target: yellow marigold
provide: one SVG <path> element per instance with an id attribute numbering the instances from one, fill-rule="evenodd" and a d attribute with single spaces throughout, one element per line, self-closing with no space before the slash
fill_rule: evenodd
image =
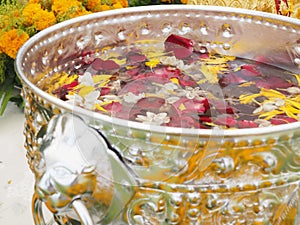
<path id="1" fill-rule="evenodd" d="M 72 0 L 53 0 L 52 9 L 55 14 L 56 14 L 57 18 L 60 18 L 60 20 L 64 20 L 72 18 L 79 16 L 85 15 L 90 13 L 85 9 L 80 1 Z"/>
<path id="2" fill-rule="evenodd" d="M 123 7 L 120 3 L 116 3 L 114 4 L 113 4 L 112 8 L 115 9 L 123 8 Z"/>
<path id="3" fill-rule="evenodd" d="M 42 11 L 41 11 L 37 14 L 34 17 L 34 23 L 37 29 L 38 30 L 42 30 L 56 23 L 56 17 L 55 17 L 53 12 L 49 12 L 44 10 Z"/>
<path id="4" fill-rule="evenodd" d="M 29 0 L 28 3 L 29 4 L 40 3 L 40 0 Z"/>
<path id="5" fill-rule="evenodd" d="M 17 30 L 18 29 L 13 29 L 4 33 L 0 36 L 0 52 L 2 52 L 8 55 L 9 57 L 14 58 L 15 58 L 18 51 L 21 46 L 29 39 L 29 35 L 26 32 Z"/>
<path id="6" fill-rule="evenodd" d="M 25 8 L 23 9 L 22 14 L 26 24 L 31 25 L 33 25 L 34 21 L 33 17 L 35 17 L 33 16 L 42 10 L 41 5 L 36 3 L 31 3 L 33 4 L 27 4 Z"/>
<path id="7" fill-rule="evenodd" d="M 100 9 L 101 8 L 100 12 L 101 11 L 104 11 L 111 10 L 111 7 L 107 5 L 101 5 Z"/>
<path id="8" fill-rule="evenodd" d="M 33 4 L 28 4 L 24 9 L 22 13 L 24 17 L 27 24 L 35 26 L 37 30 L 42 30 L 56 23 L 57 22 L 55 16 L 53 12 L 48 12 L 47 10 L 43 10 L 40 4 L 36 3 L 31 3 Z"/>
<path id="9" fill-rule="evenodd" d="M 115 4 L 119 5 L 123 6 L 118 8 L 121 8 L 128 7 L 128 1 L 126 0 L 112 0 L 112 4 L 115 5 Z M 115 6 L 114 8 L 116 8 Z"/>
<path id="10" fill-rule="evenodd" d="M 93 12 L 97 11 L 97 9 L 101 4 L 101 0 L 87 0 L 86 4 L 86 8 L 89 10 L 93 11 Z"/>

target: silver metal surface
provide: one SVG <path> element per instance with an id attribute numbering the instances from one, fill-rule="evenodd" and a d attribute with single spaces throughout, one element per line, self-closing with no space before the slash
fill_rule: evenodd
<path id="1" fill-rule="evenodd" d="M 26 119 L 25 131 L 27 154 L 30 166 L 36 176 L 36 199 L 33 204 L 36 224 L 43 224 L 43 217 L 40 211 L 41 201 L 58 217 L 79 221 L 81 216 L 83 225 L 96 224 L 233 224 L 237 223 L 252 224 L 267 224 L 294 223 L 299 215 L 300 147 L 300 122 L 272 127 L 230 130 L 213 130 L 178 128 L 155 126 L 114 118 L 69 104 L 50 95 L 39 88 L 39 81 L 62 71 L 70 71 L 74 66 L 72 59 L 87 51 L 96 51 L 115 44 L 127 46 L 137 41 L 153 39 L 162 41 L 170 34 L 183 35 L 206 47 L 210 51 L 255 60 L 263 58 L 266 63 L 300 74 L 300 20 L 261 12 L 211 6 L 199 6 L 179 5 L 165 6 L 159 5 L 124 9 L 92 14 L 61 23 L 42 31 L 28 41 L 19 51 L 16 62 L 16 69 L 23 83 L 23 91 L 26 101 L 25 111 Z M 78 215 L 74 212 L 72 202 L 80 203 L 76 208 Z M 87 215 L 86 208 L 91 217 Z"/>

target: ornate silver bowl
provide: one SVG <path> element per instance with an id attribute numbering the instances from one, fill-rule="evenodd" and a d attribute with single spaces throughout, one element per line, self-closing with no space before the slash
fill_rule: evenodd
<path id="1" fill-rule="evenodd" d="M 73 60 L 79 53 L 103 49 L 105 46 L 126 41 L 126 45 L 141 40 L 153 39 L 162 41 L 170 34 L 185 35 L 214 52 L 255 60 L 262 56 L 267 63 L 296 73 L 300 73 L 300 24 L 299 20 L 272 14 L 233 8 L 206 6 L 152 6 L 132 8 L 92 14 L 67 21 L 48 28 L 30 39 L 19 51 L 16 61 L 16 70 L 23 83 L 23 94 L 26 100 L 25 111 L 26 123 L 24 132 L 26 139 L 25 144 L 29 166 L 36 176 L 35 193 L 33 199 L 33 213 L 36 224 L 46 224 L 42 208 L 44 203 L 51 212 L 57 224 L 81 224 L 85 225 L 98 224 L 230 224 L 298 224 L 300 220 L 299 206 L 300 156 L 300 122 L 264 128 L 255 128 L 231 130 L 178 128 L 149 125 L 111 117 L 68 104 L 61 100 L 50 95 L 39 89 L 37 78 L 42 79 L 41 74 L 47 77 L 61 71 L 67 71 L 75 66 Z"/>

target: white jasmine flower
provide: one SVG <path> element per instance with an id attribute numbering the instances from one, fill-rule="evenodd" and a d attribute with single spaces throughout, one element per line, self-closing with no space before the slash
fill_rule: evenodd
<path id="1" fill-rule="evenodd" d="M 156 114 L 152 112 L 148 112 L 147 111 L 146 116 L 141 115 L 137 115 L 136 120 L 143 123 L 148 124 L 159 125 L 170 122 L 170 118 L 168 117 L 167 113 L 160 113 Z"/>
<path id="2" fill-rule="evenodd" d="M 76 94 L 72 95 L 66 95 L 67 100 L 68 98 L 67 102 L 74 105 L 80 106 L 87 109 L 94 109 L 95 105 L 100 103 L 103 101 L 98 100 L 98 98 L 100 95 L 100 91 L 93 91 L 91 92 L 85 96 L 84 97 L 84 98 Z"/>
<path id="3" fill-rule="evenodd" d="M 83 98 L 77 94 L 72 94 L 74 95 L 66 95 L 66 98 L 69 99 L 65 102 L 68 102 L 70 104 L 75 105 L 77 106 L 82 104 L 83 100 Z"/>
<path id="4" fill-rule="evenodd" d="M 269 112 L 277 109 L 281 106 L 285 105 L 285 100 L 280 98 L 278 98 L 274 101 L 272 101 L 264 102 L 263 104 L 253 111 L 254 114 L 259 113 L 263 111 L 265 112 Z"/>
<path id="5" fill-rule="evenodd" d="M 263 119 L 257 119 L 253 121 L 258 124 L 259 124 L 259 127 L 268 127 L 272 126 L 271 122 Z"/>
<path id="6" fill-rule="evenodd" d="M 130 103 L 135 103 L 139 100 L 145 97 L 145 93 L 141 93 L 138 95 L 133 94 L 132 92 L 128 92 L 123 98 L 125 102 Z"/>
<path id="7" fill-rule="evenodd" d="M 184 64 L 183 60 L 180 60 L 175 57 L 176 56 L 171 56 L 169 57 L 162 57 L 160 60 L 162 64 L 173 66 L 177 68 L 182 71 L 189 72 L 187 71 L 195 70 L 195 65 L 197 64 L 192 64 L 188 65 Z M 198 66 L 198 70 L 199 72 L 199 68 Z"/>
<path id="8" fill-rule="evenodd" d="M 168 104 L 172 104 L 178 101 L 179 99 L 180 101 L 180 97 L 173 96 L 168 98 L 167 97 L 166 101 Z"/>
<path id="9" fill-rule="evenodd" d="M 114 90 L 119 91 L 121 90 L 121 81 L 119 80 L 115 80 L 117 81 L 112 82 L 111 88 Z"/>
<path id="10" fill-rule="evenodd" d="M 120 97 L 116 95 L 107 95 L 103 96 L 103 101 L 106 102 L 116 101 L 120 101 Z"/>
<path id="11" fill-rule="evenodd" d="M 156 94 L 164 96 L 164 95 L 168 95 L 173 92 L 174 92 L 174 90 L 178 89 L 178 87 L 175 83 L 171 82 L 170 82 L 168 83 L 167 83 L 163 85 L 162 85 L 160 90 L 156 92 Z"/>
<path id="12" fill-rule="evenodd" d="M 84 100 L 83 107 L 87 109 L 94 109 L 96 103 L 97 104 L 101 103 L 101 101 L 97 99 L 100 95 L 100 91 L 93 91 L 91 92 L 84 97 Z"/>
<path id="13" fill-rule="evenodd" d="M 205 96 L 205 95 L 207 92 L 203 90 L 200 89 L 200 87 L 193 88 L 191 87 L 186 87 L 186 89 L 184 89 L 180 90 L 179 95 L 181 96 L 185 96 L 189 99 L 193 99 L 197 97 L 201 97 Z"/>
<path id="14" fill-rule="evenodd" d="M 92 74 L 88 72 L 86 72 L 81 76 L 79 76 L 78 81 L 79 83 L 87 86 L 93 86 L 94 84 L 93 77 L 92 79 Z"/>
<path id="15" fill-rule="evenodd" d="M 298 87 L 290 87 L 286 89 L 282 89 L 288 92 L 293 95 L 300 94 L 300 88 Z"/>

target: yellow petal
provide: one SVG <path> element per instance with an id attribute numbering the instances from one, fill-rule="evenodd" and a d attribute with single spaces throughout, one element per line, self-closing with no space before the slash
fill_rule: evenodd
<path id="1" fill-rule="evenodd" d="M 262 96 L 269 98 L 280 98 L 285 99 L 286 97 L 285 95 L 275 90 L 271 89 L 266 89 L 262 88 L 260 93 L 261 93 Z"/>
<path id="2" fill-rule="evenodd" d="M 96 109 L 97 109 L 104 112 L 107 112 L 107 110 L 103 108 L 103 107 L 98 104 L 95 105 Z"/>
<path id="3" fill-rule="evenodd" d="M 183 111 L 186 109 L 185 105 L 183 104 L 182 103 L 179 107 L 180 110 Z"/>
<path id="4" fill-rule="evenodd" d="M 277 110 L 274 110 L 267 112 L 260 115 L 258 116 L 261 117 L 266 117 L 263 119 L 268 120 L 272 118 L 277 115 L 282 114 L 282 111 Z"/>
<path id="5" fill-rule="evenodd" d="M 247 104 L 253 102 L 254 99 L 262 95 L 258 93 L 256 94 L 244 94 L 239 96 L 240 103 L 243 104 Z"/>
<path id="6" fill-rule="evenodd" d="M 96 89 L 92 86 L 85 86 L 83 87 L 82 87 L 78 93 L 79 96 L 84 97 L 91 92 L 95 90 Z"/>
<path id="7" fill-rule="evenodd" d="M 176 84 L 179 84 L 178 78 L 171 78 L 170 81 Z"/>
<path id="8" fill-rule="evenodd" d="M 93 78 L 94 83 L 99 83 L 104 81 L 111 80 L 109 79 L 113 76 L 112 75 L 102 74 L 100 75 L 93 75 L 92 80 Z"/>
<path id="9" fill-rule="evenodd" d="M 293 74 L 297 80 L 298 84 L 299 87 L 300 85 L 300 74 Z"/>
<path id="10" fill-rule="evenodd" d="M 147 62 L 145 62 L 145 65 L 151 68 L 155 67 L 156 65 L 160 63 L 160 60 L 158 59 L 153 59 Z"/>

